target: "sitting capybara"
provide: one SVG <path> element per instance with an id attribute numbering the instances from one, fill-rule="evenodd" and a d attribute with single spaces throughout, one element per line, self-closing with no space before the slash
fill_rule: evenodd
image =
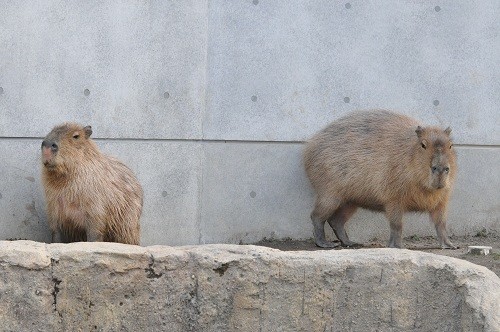
<path id="1" fill-rule="evenodd" d="M 140 226 L 139 222 L 143 203 L 143 191 L 137 179 L 129 168 L 119 161 L 100 152 L 97 146 L 90 137 L 92 133 L 91 126 L 83 127 L 73 123 L 65 123 L 54 128 L 44 139 L 41 146 L 43 167 L 42 178 L 47 204 L 48 223 L 52 231 L 52 242 L 91 241 L 119 242 L 129 244 L 139 244 L 140 236 Z"/>
<path id="2" fill-rule="evenodd" d="M 383 110 L 357 111 L 335 121 L 311 138 L 306 144 L 304 154 L 304 162 L 307 175 L 316 193 L 315 207 L 311 214 L 316 245 L 320 247 L 334 247 L 338 245 L 325 240 L 324 224 L 326 220 L 343 246 L 355 245 L 347 236 L 344 225 L 355 212 L 358 207 L 376 211 L 384 211 L 390 225 L 390 234 L 389 247 L 401 248 L 402 226 L 403 214 L 408 211 L 428 211 L 435 226 L 440 244 L 443 248 L 455 248 L 448 238 L 446 230 L 446 211 L 456 172 L 456 156 L 450 138 L 451 128 L 424 127 L 417 121 L 407 116 Z"/>

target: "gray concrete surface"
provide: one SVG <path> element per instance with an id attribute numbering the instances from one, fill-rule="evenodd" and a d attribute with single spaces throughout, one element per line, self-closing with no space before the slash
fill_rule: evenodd
<path id="1" fill-rule="evenodd" d="M 99 133 L 100 137 L 167 138 L 201 138 L 201 117 L 204 107 L 206 81 L 207 1 L 192 0 L 179 3 L 171 1 L 131 2 L 127 1 L 113 2 L 90 1 L 85 3 L 46 1 L 13 1 L 3 4 L 0 19 L 1 34 L 0 39 L 0 85 L 3 89 L 0 102 L 0 135 L 9 137 L 44 136 L 49 128 L 63 120 L 73 120 L 86 123 L 105 124 Z"/>
<path id="2" fill-rule="evenodd" d="M 208 1 L 97 2 L 14 1 L 2 4 L 0 19 L 0 145 L 4 157 L 0 167 L 0 239 L 19 238 L 48 241 L 38 162 L 40 140 L 56 123 L 74 121 L 92 125 L 101 149 L 125 161 L 136 172 L 145 190 L 145 205 L 142 220 L 142 243 L 171 245 L 221 242 L 246 243 L 266 238 L 311 238 L 309 216 L 313 198 L 300 164 L 301 142 L 332 120 L 357 109 L 386 108 L 410 114 L 430 124 L 451 125 L 459 154 L 460 172 L 450 210 L 450 231 L 458 236 L 483 230 L 500 230 L 500 111 L 499 20 L 500 6 L 497 0 L 476 2 L 443 0 L 440 4 L 406 1 L 332 2 L 328 1 Z M 352 238 L 360 241 L 387 236 L 387 225 L 382 215 L 359 213 L 348 227 Z M 410 216 L 405 225 L 405 235 L 434 235 L 426 216 Z"/>
<path id="3" fill-rule="evenodd" d="M 211 245 L 175 248 L 162 246 L 143 247 L 106 243 L 45 244 L 29 241 L 0 241 L 0 288 L 3 304 L 0 310 L 2 329 L 10 331 L 207 331 L 467 331 L 495 332 L 500 328 L 500 279 L 488 269 L 462 260 L 414 251 L 390 249 L 348 250 L 336 251 L 334 256 L 328 251 L 304 252 L 287 252 L 255 246 Z"/>

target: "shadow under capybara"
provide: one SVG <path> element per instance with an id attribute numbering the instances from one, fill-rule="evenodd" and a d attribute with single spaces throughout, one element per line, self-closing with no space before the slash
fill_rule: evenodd
<path id="1" fill-rule="evenodd" d="M 139 220 L 141 215 L 143 203 L 143 191 L 137 179 L 129 168 L 116 159 L 101 153 L 91 137 L 92 131 L 90 126 L 83 127 L 73 123 L 65 123 L 54 128 L 45 138 L 42 143 L 42 179 L 47 205 L 48 222 L 52 232 L 52 242 L 98 241 L 115 242 L 138 245 L 140 240 L 140 227 Z"/>
<path id="2" fill-rule="evenodd" d="M 357 245 L 349 239 L 343 226 L 359 207 L 384 212 L 390 224 L 390 234 L 389 247 L 401 248 L 403 213 L 411 211 L 428 212 L 435 226 L 440 244 L 443 248 L 455 248 L 448 238 L 446 228 L 446 211 L 456 172 L 456 155 L 450 139 L 451 128 L 425 127 L 410 117 L 384 110 L 373 110 L 369 111 L 357 111 L 335 121 L 312 137 L 306 144 L 304 152 L 304 162 L 307 175 L 316 194 L 315 206 L 311 214 L 316 245 L 320 247 L 335 247 L 339 244 L 326 241 L 324 227 L 326 221 L 331 227 L 343 246 Z"/>

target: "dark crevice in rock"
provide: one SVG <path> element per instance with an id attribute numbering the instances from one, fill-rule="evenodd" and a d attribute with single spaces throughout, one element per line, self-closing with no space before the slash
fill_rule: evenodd
<path id="1" fill-rule="evenodd" d="M 150 257 L 150 261 L 148 265 L 148 268 L 145 269 L 146 273 L 146 277 L 150 279 L 156 279 L 160 278 L 163 274 L 164 273 L 156 273 L 154 270 L 154 257 L 152 254 Z"/>
<path id="2" fill-rule="evenodd" d="M 229 263 L 223 263 L 218 267 L 213 269 L 213 271 L 217 272 L 220 276 L 223 276 L 225 272 L 226 272 L 229 267 Z"/>
<path id="3" fill-rule="evenodd" d="M 53 284 L 53 288 L 51 292 L 51 294 L 53 298 L 53 305 L 54 311 L 58 312 L 59 316 L 61 316 L 57 309 L 57 294 L 58 294 L 60 290 L 59 285 L 63 281 L 54 276 L 54 265 L 59 264 L 58 260 L 51 258 L 51 279 Z"/>

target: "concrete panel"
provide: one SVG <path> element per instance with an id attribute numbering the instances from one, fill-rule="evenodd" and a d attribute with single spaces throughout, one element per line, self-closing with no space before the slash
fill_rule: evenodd
<path id="1" fill-rule="evenodd" d="M 294 2 L 282 1 L 211 1 L 209 13 L 208 78 L 207 110 L 204 125 L 204 137 L 213 139 L 283 141 L 302 141 L 332 120 L 355 109 L 386 108 L 408 113 L 430 124 L 451 125 L 458 144 L 500 144 L 500 114 L 497 109 L 500 104 L 500 67 L 496 64 L 500 54 L 500 45 L 497 38 L 500 28 L 498 0 L 490 0 L 479 3 L 468 1 L 443 1 L 438 4 L 419 1 L 376 1 L 334 2 L 325 0 Z"/>
<path id="2" fill-rule="evenodd" d="M 256 143 L 252 144 L 234 143 L 213 143 L 204 145 L 203 190 L 201 200 L 201 243 L 250 243 L 267 238 L 310 238 L 309 209 L 311 205 L 311 195 L 301 163 L 301 144 L 294 144 Z"/>
<path id="3" fill-rule="evenodd" d="M 39 155 L 41 140 L 23 139 L 1 139 L 0 148 L 4 157 L 0 166 L 0 240 L 11 239 L 26 239 L 45 242 L 50 242 L 50 232 L 46 221 L 45 204 L 40 176 Z"/>
<path id="4" fill-rule="evenodd" d="M 313 206 L 313 194 L 304 172 L 301 160 L 301 144 L 256 143 L 251 144 L 235 143 L 215 143 L 204 145 L 205 155 L 201 215 L 201 243 L 250 243 L 266 238 L 285 239 L 283 238 L 307 239 L 312 237 L 312 227 L 309 216 Z M 500 231 L 500 212 L 498 204 L 498 188 L 500 188 L 500 154 L 498 149 L 466 148 L 458 148 L 459 160 L 459 172 L 449 211 L 448 226 L 451 234 L 458 235 L 474 234 L 483 228 Z M 377 238 L 384 241 L 389 239 L 389 227 L 384 214 L 360 210 L 346 226 L 352 240 L 362 242 Z M 427 214 L 415 214 L 409 213 L 405 215 L 404 236 L 417 235 L 421 236 L 428 235 L 435 236 L 434 226 L 430 223 Z M 329 237 L 333 239 L 333 232 L 326 226 Z"/>
<path id="5" fill-rule="evenodd" d="M 141 245 L 157 244 L 177 245 L 198 243 L 199 236 L 198 225 L 199 204 L 198 200 L 201 152 L 199 143 L 140 141 L 99 141 L 98 145 L 102 147 L 102 151 L 119 158 L 134 171 L 143 187 L 145 193 L 143 214 L 141 220 Z M 50 242 L 50 233 L 46 220 L 45 203 L 40 177 L 39 152 L 40 140 L 25 139 L 21 140 L 5 140 L 0 140 L 0 148 L 6 157 L 0 167 L 0 239 L 18 238 Z"/>
<path id="6" fill-rule="evenodd" d="M 10 1 L 2 4 L 0 18 L 0 136 L 21 137 L 44 136 L 52 126 L 63 121 L 76 121 L 101 127 L 98 137 L 178 138 L 201 138 L 201 114 L 204 109 L 205 91 L 207 28 L 207 0 L 186 1 L 153 1 L 141 2 L 119 1 L 104 2 L 98 1 L 75 2 L 69 1 Z"/>
<path id="7" fill-rule="evenodd" d="M 460 167 L 457 179 L 456 188 L 452 199 L 449 216 L 453 231 L 459 234 L 474 234 L 483 228 L 500 231 L 500 149 L 480 148 L 458 148 L 458 162 Z"/>

